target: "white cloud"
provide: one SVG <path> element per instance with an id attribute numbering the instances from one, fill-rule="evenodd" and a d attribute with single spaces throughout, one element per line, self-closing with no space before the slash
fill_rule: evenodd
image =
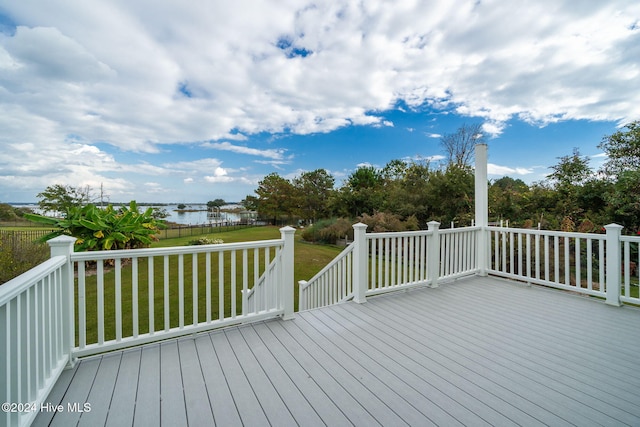
<path id="1" fill-rule="evenodd" d="M 367 168 L 374 167 L 374 165 L 368 162 L 361 162 L 363 163 L 359 163 L 355 166 L 358 168 Z"/>
<path id="2" fill-rule="evenodd" d="M 282 149 L 272 149 L 262 150 L 248 147 L 244 146 L 234 145 L 228 142 L 211 142 L 203 144 L 203 147 L 215 149 L 220 150 L 229 151 L 237 153 L 263 157 L 269 158 L 277 160 L 283 159 L 286 150 Z"/>
<path id="3" fill-rule="evenodd" d="M 433 156 L 429 156 L 425 157 L 425 159 L 431 162 L 435 162 L 440 161 L 445 159 L 446 157 L 442 155 L 431 155 Z"/>
<path id="4" fill-rule="evenodd" d="M 0 33 L 0 142 L 0 185 L 15 179 L 32 190 L 54 179 L 98 182 L 110 180 L 116 188 L 128 185 L 130 178 L 108 176 L 108 172 L 131 174 L 137 170 L 155 176 L 181 175 L 193 167 L 195 176 L 241 179 L 231 171 L 222 177 L 212 173 L 222 162 L 164 164 L 151 159 L 130 165 L 118 161 L 98 144 L 107 144 L 123 152 L 160 154 L 168 144 L 198 145 L 207 140 L 210 148 L 263 158 L 274 167 L 292 162 L 284 148 L 260 149 L 229 143 L 262 133 L 307 134 L 332 131 L 345 126 L 394 126 L 382 113 L 428 105 L 484 120 L 483 130 L 493 136 L 501 134 L 507 121 L 515 117 L 537 125 L 572 119 L 627 121 L 640 118 L 640 92 L 633 90 L 640 76 L 640 5 L 637 1 L 593 2 L 579 7 L 572 0 L 499 3 L 469 0 L 461 2 L 369 1 L 362 3 L 343 0 L 295 1 L 181 2 L 46 0 L 5 2 L 3 9 L 18 25 L 13 32 Z M 18 144 L 32 148 L 5 154 L 6 148 Z"/>
<path id="5" fill-rule="evenodd" d="M 427 133 L 425 134 L 428 138 L 432 138 L 437 139 L 442 137 L 442 135 L 437 133 Z"/>
<path id="6" fill-rule="evenodd" d="M 497 175 L 501 176 L 510 175 L 518 175 L 522 176 L 527 175 L 535 173 L 532 168 L 517 167 L 515 168 L 488 163 L 487 166 L 487 171 L 488 175 Z"/>

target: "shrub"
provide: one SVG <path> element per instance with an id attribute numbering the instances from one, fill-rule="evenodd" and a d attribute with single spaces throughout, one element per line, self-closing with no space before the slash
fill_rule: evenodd
<path id="1" fill-rule="evenodd" d="M 419 230 L 417 217 L 411 216 L 403 221 L 399 215 L 383 212 L 379 212 L 373 215 L 364 214 L 356 220 L 351 220 L 344 218 L 325 220 L 320 221 L 303 231 L 302 237 L 305 241 L 335 244 L 338 239 L 343 239 L 346 235 L 348 239 L 353 239 L 354 235 L 353 230 L 353 224 L 359 221 L 368 225 L 367 232 L 394 232 L 414 230 Z"/>
<path id="2" fill-rule="evenodd" d="M 76 245 L 76 251 L 95 250 L 130 249 L 148 247 L 151 242 L 157 239 L 155 235 L 160 229 L 165 227 L 163 222 L 154 218 L 152 208 L 148 208 L 145 212 L 139 212 L 136 202 L 132 201 L 128 207 L 123 207 L 116 211 L 110 204 L 106 209 L 101 209 L 92 204 L 83 207 L 75 206 L 68 209 L 65 218 L 61 219 L 45 217 L 40 215 L 26 214 L 25 218 L 57 228 L 58 229 L 43 237 L 40 241 L 46 241 L 60 235 L 69 235 L 77 238 Z"/>
<path id="3" fill-rule="evenodd" d="M 221 244 L 225 242 L 221 239 L 213 239 L 206 237 L 200 237 L 202 238 L 195 239 L 188 242 L 188 245 L 202 245 Z"/>
<path id="4" fill-rule="evenodd" d="M 45 245 L 21 240 L 15 236 L 0 234 L 0 284 L 4 283 L 25 272 L 43 262 L 49 258 L 50 249 Z"/>
<path id="5" fill-rule="evenodd" d="M 415 230 L 419 230 L 417 217 L 412 216 L 403 221 L 402 221 L 400 216 L 395 214 L 383 212 L 378 212 L 371 216 L 364 213 L 360 220 L 361 222 L 368 225 L 367 231 L 372 232 L 397 232 Z"/>

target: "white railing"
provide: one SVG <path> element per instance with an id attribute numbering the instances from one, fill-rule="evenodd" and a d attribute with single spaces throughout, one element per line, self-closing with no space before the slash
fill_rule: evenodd
<path id="1" fill-rule="evenodd" d="M 639 237 L 621 236 L 621 226 L 612 224 L 605 227 L 606 234 L 575 233 L 554 231 L 492 227 L 487 227 L 487 272 L 494 275 L 552 287 L 606 299 L 609 304 L 618 305 L 622 302 L 640 304 L 638 293 L 638 266 L 640 259 L 638 252 Z"/>
<path id="2" fill-rule="evenodd" d="M 620 240 L 622 243 L 622 290 L 620 298 L 622 302 L 630 303 L 640 305 L 639 285 L 640 277 L 640 237 L 621 236 Z"/>
<path id="3" fill-rule="evenodd" d="M 278 299 L 278 288 L 272 285 L 276 282 L 275 278 L 278 277 L 280 264 L 278 255 L 269 263 L 270 258 L 269 251 L 265 251 L 264 254 L 265 259 L 264 264 L 268 266 L 263 274 L 257 280 L 254 280 L 254 286 L 246 291 L 242 290 L 243 295 L 246 294 L 247 307 L 250 312 L 261 311 L 266 311 L 269 307 L 273 305 L 273 301 Z M 258 264 L 258 260 L 254 259 L 254 264 Z M 258 256 L 255 252 L 253 256 Z"/>
<path id="4" fill-rule="evenodd" d="M 68 327 L 71 322 L 72 295 L 67 285 L 70 276 L 69 272 L 68 255 L 63 252 L 68 247 L 63 236 L 59 241 L 50 243 L 52 258 L 1 286 L 0 291 L 0 367 L 0 403 L 7 405 L 0 414 L 0 425 L 13 426 L 29 425 L 40 411 L 40 406 L 44 401 L 63 370 L 71 361 L 71 351 L 72 329 Z M 62 248 L 57 244 L 62 240 Z"/>
<path id="5" fill-rule="evenodd" d="M 605 264 L 606 235 L 579 233 L 494 227 L 488 227 L 489 239 L 489 263 L 487 271 L 492 274 L 512 279 L 524 281 L 600 297 L 606 297 Z"/>
<path id="6" fill-rule="evenodd" d="M 299 282 L 299 310 L 322 307 L 351 299 L 361 302 L 369 296 L 417 286 L 437 286 L 440 281 L 447 280 L 474 274 L 478 271 L 476 252 L 476 236 L 479 229 L 475 227 L 439 230 L 439 222 L 430 222 L 428 230 L 402 232 L 366 233 L 366 224 L 354 224 L 354 242 L 328 265 L 310 280 Z"/>
<path id="7" fill-rule="evenodd" d="M 282 229 L 282 239 L 252 242 L 181 247 L 72 253 L 71 260 L 77 271 L 77 278 L 75 282 L 77 338 L 72 356 L 78 357 L 203 331 L 225 326 L 281 316 L 290 317 L 293 311 L 293 288 L 285 290 L 285 283 L 292 282 L 292 260 L 285 260 L 285 251 L 292 259 L 293 229 L 289 227 Z M 250 291 L 259 284 L 259 290 L 255 293 Z"/>
<path id="8" fill-rule="evenodd" d="M 477 227 L 464 227 L 460 228 L 443 230 L 439 230 L 440 242 L 440 268 L 438 276 L 438 280 L 449 279 L 453 279 L 470 275 L 478 272 L 477 245 L 477 236 L 480 229 Z"/>
<path id="9" fill-rule="evenodd" d="M 354 243 L 351 243 L 335 258 L 312 278 L 308 281 L 299 281 L 299 289 L 298 310 L 305 310 L 309 308 L 315 308 L 329 305 L 348 300 L 353 296 L 352 283 L 353 255 Z"/>
<path id="10" fill-rule="evenodd" d="M 433 231 L 425 230 L 399 233 L 370 233 L 365 236 L 368 242 L 368 288 L 365 295 L 369 296 L 397 289 L 401 287 L 414 286 L 428 283 L 430 279 L 427 253 L 430 240 L 434 238 Z"/>

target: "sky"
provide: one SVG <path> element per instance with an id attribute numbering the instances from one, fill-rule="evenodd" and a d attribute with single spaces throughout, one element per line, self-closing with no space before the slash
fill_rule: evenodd
<path id="1" fill-rule="evenodd" d="M 195 203 L 218 199 L 237 202 L 254 193 L 259 181 L 272 171 L 288 179 L 322 167 L 334 176 L 337 186 L 362 164 L 382 167 L 393 159 L 429 159 L 436 167 L 443 154 L 439 139 L 466 124 L 482 124 L 489 150 L 489 178 L 508 176 L 530 183 L 543 180 L 561 156 L 569 155 L 577 147 L 595 169 L 606 159 L 597 144 L 640 115 L 640 2 L 634 0 L 449 1 L 371 0 L 362 1 L 246 0 L 225 1 L 77 0 L 0 0 L 0 202 L 34 202 L 45 187 L 56 184 L 102 189 L 111 201 Z"/>

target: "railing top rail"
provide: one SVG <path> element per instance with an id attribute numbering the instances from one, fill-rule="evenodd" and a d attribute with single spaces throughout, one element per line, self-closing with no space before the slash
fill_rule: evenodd
<path id="1" fill-rule="evenodd" d="M 66 263 L 66 257 L 62 256 L 58 256 L 49 259 L 28 271 L 0 286 L 0 306 L 4 305 L 16 296 L 24 291 L 40 280 Z"/>
<path id="2" fill-rule="evenodd" d="M 272 239 L 249 242 L 229 243 L 206 245 L 183 246 L 179 247 L 153 248 L 118 250 L 79 252 L 73 253 L 70 258 L 74 261 L 81 261 L 105 259 L 142 257 L 172 255 L 197 253 L 220 252 L 233 250 L 254 249 L 281 246 L 285 243 L 283 239 Z"/>
<path id="3" fill-rule="evenodd" d="M 628 236 L 622 235 L 624 236 L 621 236 L 620 240 L 624 242 L 635 242 L 640 243 L 640 236 Z"/>
<path id="4" fill-rule="evenodd" d="M 430 235 L 434 232 L 430 230 L 418 230 L 416 231 L 392 232 L 376 232 L 366 233 L 367 239 L 382 238 L 391 237 L 414 236 L 425 235 Z"/>
<path id="5" fill-rule="evenodd" d="M 585 239 L 587 238 L 592 239 L 596 239 L 605 240 L 607 235 L 603 234 L 589 233 L 572 232 L 568 232 L 549 230 L 526 229 L 522 228 L 517 228 L 494 226 L 489 226 L 485 228 L 491 231 L 498 231 L 519 233 L 526 234 L 538 235 L 559 236 L 577 238 Z"/>
<path id="6" fill-rule="evenodd" d="M 481 229 L 481 227 L 477 226 L 470 226 L 466 227 L 462 227 L 445 229 L 439 229 L 439 234 L 450 234 L 461 233 L 469 231 L 476 231 Z"/>

